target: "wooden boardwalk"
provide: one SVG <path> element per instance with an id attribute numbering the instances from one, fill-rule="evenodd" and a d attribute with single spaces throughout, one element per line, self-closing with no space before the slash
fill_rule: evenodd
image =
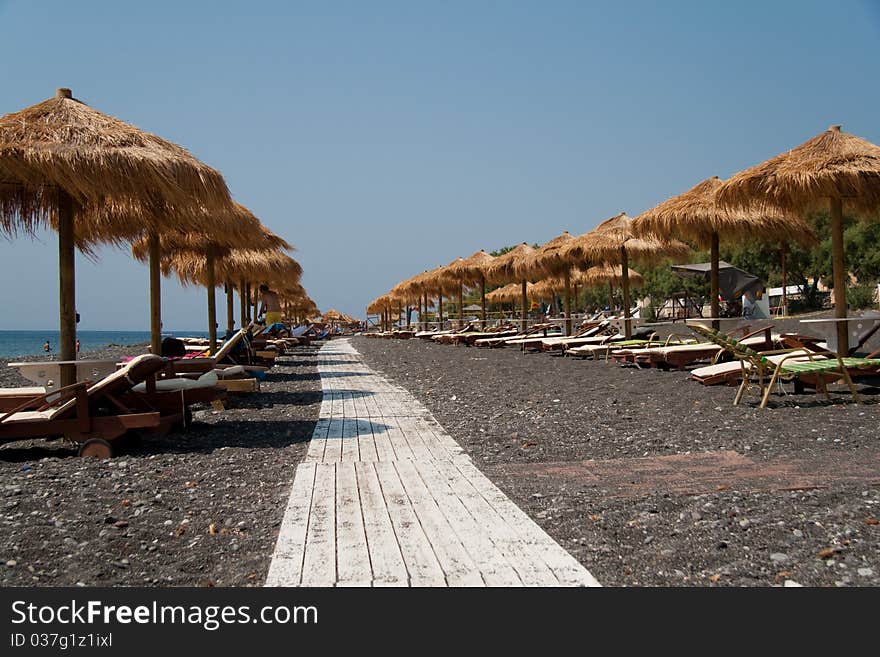
<path id="1" fill-rule="evenodd" d="M 326 343 L 317 356 L 324 394 L 320 414 L 306 458 L 298 467 L 266 582 L 266 586 L 599 586 L 595 578 L 484 476 L 459 446 L 413 396 L 368 368 L 347 338 Z"/>

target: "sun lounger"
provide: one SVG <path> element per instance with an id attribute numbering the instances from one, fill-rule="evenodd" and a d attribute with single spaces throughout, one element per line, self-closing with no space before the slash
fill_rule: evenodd
<path id="1" fill-rule="evenodd" d="M 134 359 L 120 369 L 96 383 L 81 382 L 56 391 L 49 392 L 24 403 L 21 408 L 15 408 L 0 413 L 0 443 L 32 438 L 49 438 L 62 437 L 80 445 L 80 454 L 108 456 L 112 454 L 112 442 L 132 429 L 159 428 L 163 420 L 159 411 L 130 411 L 119 399 L 136 385 L 154 376 L 166 366 L 166 360 L 158 356 L 147 354 Z"/>
<path id="2" fill-rule="evenodd" d="M 526 332 L 503 338 L 496 338 L 480 339 L 475 342 L 475 346 L 483 347 L 520 346 L 525 341 L 539 340 L 546 338 L 551 331 L 556 332 L 561 331 L 560 327 L 550 323 L 537 324 L 528 329 Z"/>
<path id="3" fill-rule="evenodd" d="M 765 408 L 775 384 L 790 381 L 809 382 L 829 398 L 827 387 L 828 381 L 843 380 L 850 390 L 854 400 L 861 401 L 852 379 L 851 372 L 869 373 L 874 374 L 880 373 L 880 352 L 876 352 L 867 358 L 843 357 L 834 352 L 806 351 L 808 359 L 804 360 L 803 350 L 786 351 L 776 363 L 770 359 L 774 352 L 758 352 L 737 340 L 705 326 L 697 325 L 691 328 L 730 352 L 740 361 L 742 381 L 733 403 L 738 406 L 744 395 L 755 385 L 759 388 L 761 396 L 760 408 Z"/>

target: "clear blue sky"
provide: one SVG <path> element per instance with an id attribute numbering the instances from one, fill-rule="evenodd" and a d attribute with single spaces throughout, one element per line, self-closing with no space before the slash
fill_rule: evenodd
<path id="1" fill-rule="evenodd" d="M 0 113 L 12 112 L 50 97 L 58 86 L 72 87 L 75 96 L 101 110 L 186 146 L 198 157 L 223 172 L 235 198 L 252 209 L 263 222 L 297 246 L 305 286 L 322 309 L 334 308 L 362 316 L 364 305 L 403 278 L 475 251 L 526 241 L 543 242 L 565 230 L 580 234 L 621 210 L 634 215 L 712 175 L 727 176 L 801 142 L 834 124 L 880 144 L 880 8 L 877 1 L 671 2 L 504 1 L 428 2 L 133 2 L 0 0 Z M 0 329 L 56 327 L 57 323 L 57 251 L 54 233 L 0 242 Z M 105 249 L 96 264 L 78 260 L 78 305 L 84 329 L 142 329 L 148 326 L 146 269 L 121 250 Z M 167 328 L 200 328 L 205 324 L 204 291 L 164 279 L 164 323 Z"/>

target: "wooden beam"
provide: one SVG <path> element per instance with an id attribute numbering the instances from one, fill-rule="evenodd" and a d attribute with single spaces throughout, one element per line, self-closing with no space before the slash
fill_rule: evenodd
<path id="1" fill-rule="evenodd" d="M 711 238 L 711 271 L 710 275 L 711 315 L 713 319 L 712 323 L 713 329 L 720 330 L 720 305 L 719 296 L 720 292 L 719 277 L 719 236 L 717 232 L 713 232 Z"/>
<path id="2" fill-rule="evenodd" d="M 833 297 L 835 305 L 835 318 L 847 318 L 847 301 L 846 297 L 847 275 L 844 251 L 842 205 L 842 198 L 833 196 L 830 201 L 833 275 Z M 838 355 L 847 357 L 849 348 L 848 341 L 848 323 L 844 321 L 838 321 L 837 327 Z"/>
<path id="3" fill-rule="evenodd" d="M 631 305 L 629 280 L 628 271 L 628 254 L 625 247 L 621 247 L 622 286 L 624 313 L 625 339 L 629 340 L 632 336 L 632 323 L 630 317 L 630 309 Z"/>
<path id="4" fill-rule="evenodd" d="M 226 323 L 227 333 L 231 334 L 233 332 L 235 323 L 234 320 L 234 300 L 233 295 L 234 287 L 231 281 L 226 281 L 225 285 L 226 297 L 226 315 L 227 321 Z"/>
<path id="5" fill-rule="evenodd" d="M 565 298 L 564 303 L 566 315 L 565 328 L 565 335 L 572 335 L 571 302 L 571 292 L 570 269 L 566 268 L 564 275 Z"/>
<path id="6" fill-rule="evenodd" d="M 59 256 L 59 319 L 61 360 L 70 361 L 77 359 L 76 350 L 75 270 L 75 217 L 73 199 L 61 190 L 58 196 L 58 234 Z M 61 366 L 60 375 L 61 388 L 76 383 L 76 365 Z"/>
<path id="7" fill-rule="evenodd" d="M 216 353 L 217 345 L 217 324 L 216 301 L 215 259 L 214 247 L 209 245 L 206 251 L 206 272 L 207 300 L 209 344 L 210 352 L 212 355 Z"/>
<path id="8" fill-rule="evenodd" d="M 149 257 L 150 312 L 151 352 L 157 355 L 161 355 L 161 331 L 162 327 L 161 316 L 161 283 L 159 235 L 152 231 L 148 237 Z"/>
<path id="9" fill-rule="evenodd" d="M 528 312 L 527 283 L 526 279 L 521 282 L 521 332 L 525 332 L 527 330 Z"/>

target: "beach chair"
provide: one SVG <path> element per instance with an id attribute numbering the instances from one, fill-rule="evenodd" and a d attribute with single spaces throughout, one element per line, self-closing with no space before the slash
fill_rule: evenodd
<path id="1" fill-rule="evenodd" d="M 742 382 L 734 400 L 734 405 L 738 405 L 745 394 L 753 387 L 758 386 L 761 398 L 760 408 L 765 408 L 775 384 L 799 379 L 800 383 L 810 382 L 830 400 L 827 385 L 830 381 L 842 379 L 849 389 L 855 401 L 861 401 L 852 379 L 851 370 L 874 373 L 880 372 L 880 360 L 875 353 L 866 358 L 843 357 L 833 351 L 817 351 L 793 350 L 758 352 L 734 338 L 704 326 L 697 324 L 690 327 L 696 332 L 729 351 L 740 361 Z M 772 355 L 782 355 L 779 359 L 770 360 Z"/>
<path id="2" fill-rule="evenodd" d="M 134 411 L 121 400 L 134 386 L 155 376 L 166 367 L 167 360 L 149 353 L 134 359 L 116 372 L 96 383 L 82 382 L 32 398 L 14 408 L 0 412 L 0 443 L 35 438 L 63 438 L 79 446 L 79 454 L 109 457 L 113 452 L 112 443 L 131 429 L 159 429 L 163 423 L 176 421 L 184 418 L 164 417 L 159 410 L 146 410 L 144 405 Z"/>

